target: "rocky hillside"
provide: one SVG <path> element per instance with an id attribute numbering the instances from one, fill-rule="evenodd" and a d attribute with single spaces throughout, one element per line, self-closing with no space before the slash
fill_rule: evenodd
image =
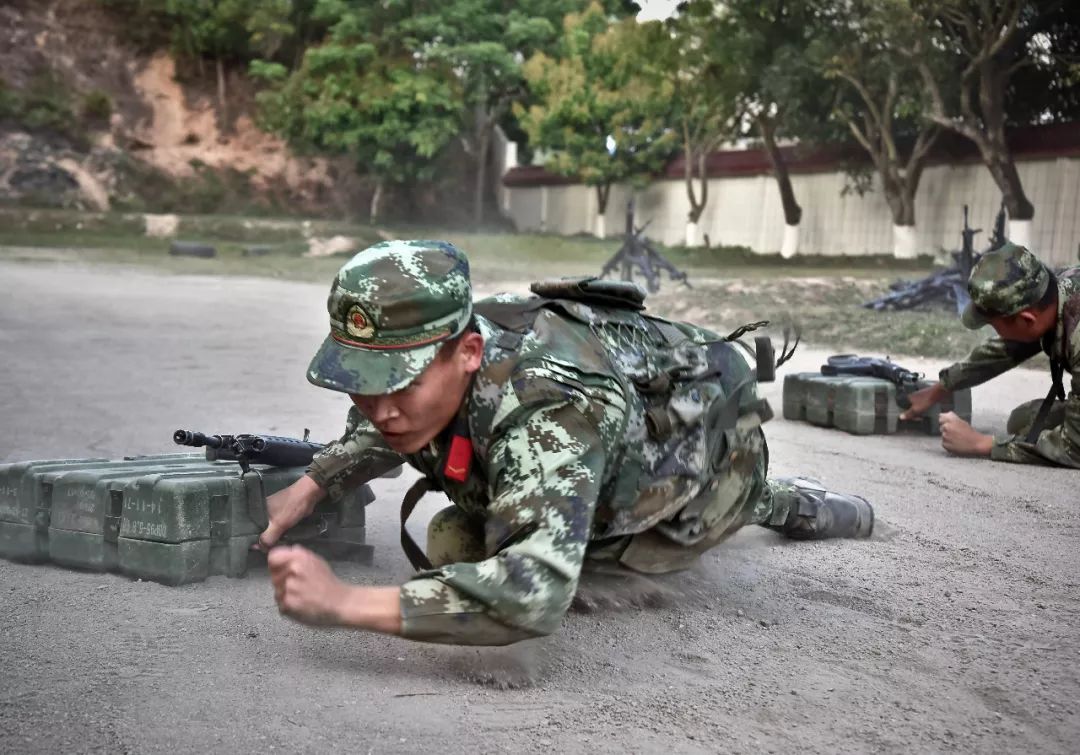
<path id="1" fill-rule="evenodd" d="M 251 87 L 240 72 L 229 73 L 230 118 L 224 123 L 208 76 L 178 75 L 174 59 L 165 51 L 142 52 L 125 42 L 116 20 L 91 0 L 8 0 L 0 5 L 0 204 L 107 210 L 111 209 L 168 212 L 287 212 L 343 216 L 366 207 L 366 189 L 348 162 L 296 156 L 278 139 L 261 131 L 254 125 Z"/>

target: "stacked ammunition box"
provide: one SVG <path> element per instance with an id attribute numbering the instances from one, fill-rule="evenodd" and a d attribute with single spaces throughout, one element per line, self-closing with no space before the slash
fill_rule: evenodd
<path id="1" fill-rule="evenodd" d="M 786 420 L 805 421 L 818 426 L 839 429 L 856 435 L 891 434 L 901 429 L 933 435 L 940 434 L 939 417 L 941 413 L 952 411 L 969 423 L 971 418 L 971 396 L 969 390 L 955 391 L 946 402 L 934 406 L 923 416 L 915 420 L 900 422 L 899 415 L 903 412 L 897 401 L 897 388 L 891 381 L 875 378 L 851 376 L 826 376 L 819 373 L 798 373 L 785 376 L 783 391 L 783 415 Z M 915 389 L 931 386 L 930 381 L 921 381 Z"/>
<path id="2" fill-rule="evenodd" d="M 86 570 L 119 572 L 172 585 L 198 581 L 213 575 L 244 576 L 252 550 L 262 528 L 266 498 L 303 476 L 305 469 L 255 466 L 245 475 L 235 462 L 207 461 L 202 455 L 171 454 L 110 460 L 90 459 L 22 462 L 0 466 L 0 557 L 23 562 L 49 562 Z M 371 547 L 365 544 L 364 506 L 374 498 L 366 484 L 343 500 L 325 500 L 296 529 L 309 547 L 330 557 L 371 562 Z"/>

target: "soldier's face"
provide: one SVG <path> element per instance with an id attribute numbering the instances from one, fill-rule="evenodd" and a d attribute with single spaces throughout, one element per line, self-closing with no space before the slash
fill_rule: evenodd
<path id="1" fill-rule="evenodd" d="M 354 403 L 362 414 L 370 420 L 392 450 L 404 454 L 416 453 L 438 436 L 454 419 L 467 391 L 471 375 L 480 367 L 483 353 L 483 337 L 476 333 L 468 333 L 455 346 L 445 348 L 417 379 L 405 388 L 391 394 L 374 396 L 349 394 Z"/>

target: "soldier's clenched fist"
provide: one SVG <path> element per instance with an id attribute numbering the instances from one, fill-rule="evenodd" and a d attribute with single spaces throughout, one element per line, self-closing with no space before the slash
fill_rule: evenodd
<path id="1" fill-rule="evenodd" d="M 267 559 L 276 600 L 280 613 L 303 623 L 315 625 L 336 625 L 342 623 L 342 611 L 348 600 L 350 588 L 336 577 L 325 560 L 305 548 L 298 546 L 282 546 L 271 549 Z"/>
<path id="2" fill-rule="evenodd" d="M 943 448 L 951 453 L 960 455 L 989 457 L 993 444 L 993 437 L 978 432 L 969 424 L 952 412 L 948 412 L 940 416 L 940 430 Z"/>

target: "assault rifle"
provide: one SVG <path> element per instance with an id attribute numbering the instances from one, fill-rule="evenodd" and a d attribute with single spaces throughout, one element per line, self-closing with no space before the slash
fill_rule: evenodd
<path id="1" fill-rule="evenodd" d="M 210 435 L 181 429 L 172 434 L 175 444 L 193 447 L 206 447 L 206 460 L 236 460 L 245 474 L 250 470 L 250 464 L 262 464 L 281 467 L 296 467 L 309 465 L 315 455 L 324 445 L 308 441 L 309 432 L 305 429 L 304 439 L 276 436 L 248 434 L 232 435 Z"/>
<path id="2" fill-rule="evenodd" d="M 842 354 L 828 357 L 826 364 L 821 366 L 821 374 L 830 376 L 847 375 L 878 378 L 888 380 L 897 386 L 897 403 L 903 408 L 908 408 L 910 404 L 907 394 L 919 388 L 922 374 L 907 369 L 887 359 L 860 356 L 852 354 Z"/>
<path id="3" fill-rule="evenodd" d="M 889 380 L 899 387 L 907 385 L 915 385 L 922 378 L 921 374 L 907 369 L 889 360 L 871 357 L 862 357 L 852 354 L 842 354 L 828 357 L 826 364 L 821 367 L 821 373 L 825 375 L 848 375 L 879 378 Z"/>

